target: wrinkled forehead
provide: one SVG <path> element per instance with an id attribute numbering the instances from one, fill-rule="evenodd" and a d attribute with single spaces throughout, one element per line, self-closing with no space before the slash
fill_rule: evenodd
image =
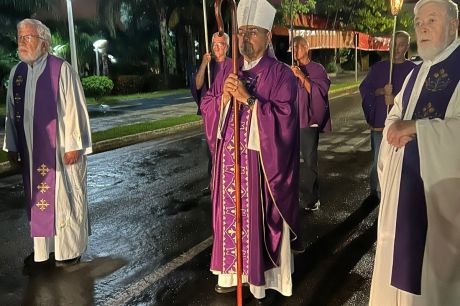
<path id="1" fill-rule="evenodd" d="M 222 36 L 214 35 L 212 39 L 212 42 L 216 43 L 221 42 L 226 43 L 226 40 L 224 35 Z"/>
<path id="2" fill-rule="evenodd" d="M 425 19 L 433 17 L 445 17 L 447 13 L 445 7 L 442 5 L 438 3 L 434 2 L 429 2 L 420 7 L 414 19 L 416 21 L 421 19 Z"/>

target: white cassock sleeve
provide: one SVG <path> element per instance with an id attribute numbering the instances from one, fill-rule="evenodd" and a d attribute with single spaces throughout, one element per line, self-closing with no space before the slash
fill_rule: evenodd
<path id="1" fill-rule="evenodd" d="M 64 127 L 64 141 L 62 142 L 65 152 L 76 151 L 78 150 L 83 152 L 83 154 L 90 154 L 92 150 L 91 132 L 89 123 L 89 119 L 84 92 L 78 76 L 72 68 L 67 62 L 64 62 L 61 69 L 59 104 L 62 110 L 62 123 Z"/>

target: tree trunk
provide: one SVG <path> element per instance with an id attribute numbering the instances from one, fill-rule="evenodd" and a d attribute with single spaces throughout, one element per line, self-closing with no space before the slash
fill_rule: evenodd
<path id="1" fill-rule="evenodd" d="M 160 47 L 161 53 L 160 51 L 161 58 L 160 65 L 161 71 L 166 79 L 169 75 L 169 71 L 167 61 L 167 28 L 166 11 L 166 7 L 162 1 L 154 0 L 154 9 L 156 10 L 159 22 L 158 26 L 160 34 Z"/>

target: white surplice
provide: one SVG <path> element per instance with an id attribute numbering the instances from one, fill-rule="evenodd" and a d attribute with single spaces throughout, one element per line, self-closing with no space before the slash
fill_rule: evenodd
<path id="1" fill-rule="evenodd" d="M 55 252 L 55 260 L 61 260 L 71 259 L 79 256 L 85 251 L 88 239 L 89 229 L 86 190 L 87 154 L 92 153 L 92 147 L 89 120 L 84 93 L 77 74 L 68 63 L 64 62 L 61 67 L 57 106 L 56 179 L 55 221 L 56 237 L 34 237 L 34 261 L 44 261 L 48 259 L 50 252 Z M 45 69 L 48 53 L 35 62 L 33 66 L 28 66 L 27 80 L 25 92 L 24 111 L 24 129 L 27 145 L 29 164 L 32 165 L 31 157 L 33 150 L 33 127 L 36 82 Z M 5 124 L 5 136 L 3 150 L 17 152 L 17 134 L 14 122 L 14 103 L 12 87 L 14 74 L 18 66 L 14 66 L 10 74 L 7 96 L 7 114 Z M 79 151 L 81 155 L 77 163 L 70 165 L 65 165 L 63 159 L 65 152 Z M 30 169 L 30 178 L 32 178 L 32 169 Z M 31 188 L 35 188 L 30 184 Z"/>
<path id="2" fill-rule="evenodd" d="M 422 271 L 421 295 L 415 295 L 398 289 L 390 285 L 393 259 L 393 251 L 400 182 L 404 152 L 404 148 L 397 150 L 388 144 L 386 138 L 388 126 L 402 117 L 402 96 L 412 72 L 407 77 L 402 89 L 395 99 L 395 104 L 386 121 L 379 157 L 378 168 L 381 185 L 381 199 L 378 224 L 377 245 L 369 306 L 411 305 L 424 306 L 447 306 L 460 305 L 460 86 L 457 84 L 446 110 L 445 119 L 422 119 L 416 121 L 417 138 L 420 161 L 420 171 L 423 181 L 426 200 L 428 226 Z M 404 118 L 410 121 L 430 67 L 444 60 L 459 46 L 459 42 L 454 42 L 432 61 L 425 61 L 422 65 L 416 80 Z"/>

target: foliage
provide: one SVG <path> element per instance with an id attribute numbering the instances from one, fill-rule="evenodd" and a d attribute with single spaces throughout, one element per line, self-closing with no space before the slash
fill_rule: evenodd
<path id="1" fill-rule="evenodd" d="M 319 1 L 315 11 L 326 19 L 332 28 L 337 29 L 350 29 L 372 34 L 387 34 L 391 33 L 393 25 L 393 17 L 390 10 L 390 1 L 386 0 L 324 0 Z M 399 29 L 407 29 L 411 24 L 411 19 L 408 13 L 402 12 L 398 15 Z"/>
<path id="2" fill-rule="evenodd" d="M 295 16 L 299 14 L 304 14 L 308 13 L 313 9 L 314 9 L 316 4 L 316 0 L 282 0 L 281 5 L 278 10 L 280 15 L 281 19 L 277 19 L 278 23 L 283 24 L 290 27 L 291 16 Z"/>
<path id="3" fill-rule="evenodd" d="M 328 73 L 333 73 L 337 72 L 337 66 L 335 62 L 329 62 L 326 66 L 325 68 Z"/>
<path id="4" fill-rule="evenodd" d="M 103 76 L 91 76 L 82 79 L 82 84 L 85 94 L 90 97 L 95 97 L 96 99 L 109 94 L 112 90 L 114 86 L 113 81 L 108 78 L 109 77 Z"/>
<path id="5" fill-rule="evenodd" d="M 144 86 L 145 81 L 143 77 L 138 75 L 120 75 L 116 78 L 115 83 L 114 92 L 117 94 L 130 94 L 137 93 L 141 92 Z"/>

